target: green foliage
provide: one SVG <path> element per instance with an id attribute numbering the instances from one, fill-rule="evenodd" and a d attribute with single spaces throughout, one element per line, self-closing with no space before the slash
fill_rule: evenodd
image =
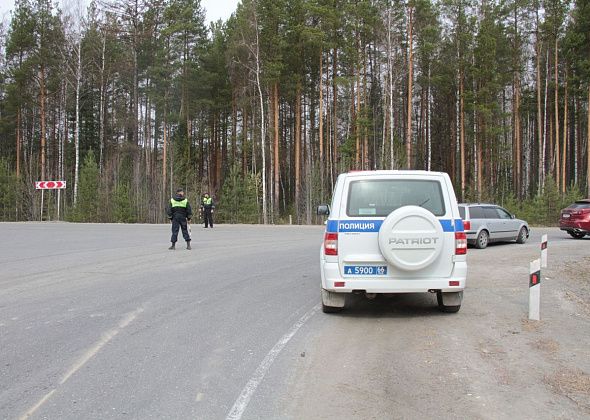
<path id="1" fill-rule="evenodd" d="M 130 196 L 130 191 L 129 184 L 125 182 L 120 182 L 116 187 L 114 192 L 113 211 L 113 221 L 119 223 L 132 223 L 136 222 L 136 216 L 133 210 L 132 202 Z"/>
<path id="2" fill-rule="evenodd" d="M 526 200 L 518 200 L 512 195 L 509 196 L 500 204 L 521 219 L 526 220 L 530 225 L 541 226 L 557 226 L 560 215 L 560 210 L 568 206 L 575 201 L 583 197 L 577 186 L 571 186 L 564 195 L 560 195 L 555 182 L 551 177 L 547 177 L 545 183 L 545 188 L 543 194 L 535 196 Z"/>
<path id="3" fill-rule="evenodd" d="M 220 201 L 216 203 L 215 216 L 217 222 L 226 223 L 259 223 L 259 210 L 256 198 L 261 194 L 259 190 L 257 194 L 257 189 L 260 184 L 258 174 L 249 174 L 243 176 L 238 165 L 234 165 L 225 179 L 221 194 Z"/>
<path id="4" fill-rule="evenodd" d="M 17 193 L 19 185 L 18 179 L 16 178 L 15 174 L 11 172 L 8 164 L 5 159 L 0 159 L 0 221 L 13 221 L 17 220 L 17 210 L 19 206 L 19 202 Z"/>
<path id="5" fill-rule="evenodd" d="M 80 171 L 80 178 L 79 182 L 77 202 L 71 215 L 71 220 L 75 222 L 98 222 L 98 217 L 99 201 L 97 195 L 99 183 L 99 169 L 95 159 L 94 151 L 90 150 L 85 157 L 83 165 Z"/>

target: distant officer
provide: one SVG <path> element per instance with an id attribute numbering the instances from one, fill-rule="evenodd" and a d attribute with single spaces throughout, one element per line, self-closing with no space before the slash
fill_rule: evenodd
<path id="1" fill-rule="evenodd" d="M 204 227 L 207 228 L 209 227 L 213 228 L 213 221 L 212 214 L 215 207 L 211 198 L 208 193 L 205 193 L 202 199 L 201 206 L 201 210 L 203 217 Z"/>
<path id="2" fill-rule="evenodd" d="M 182 233 L 187 245 L 187 249 L 190 250 L 191 248 L 190 242 L 191 238 L 188 231 L 187 222 L 190 223 L 192 212 L 191 206 L 185 196 L 183 189 L 181 188 L 176 190 L 176 194 L 170 201 L 167 211 L 167 215 L 172 223 L 172 233 L 170 250 L 174 250 L 178 235 L 179 228 L 182 228 Z"/>

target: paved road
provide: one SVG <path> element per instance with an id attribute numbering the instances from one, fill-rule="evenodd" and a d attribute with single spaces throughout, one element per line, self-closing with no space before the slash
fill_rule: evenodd
<path id="1" fill-rule="evenodd" d="M 323 227 L 218 226 L 212 230 L 193 227 L 194 251 L 168 251 L 169 225 L 89 225 L 56 223 L 0 224 L 0 371 L 0 418 L 68 419 L 153 418 L 207 419 L 394 418 L 578 418 L 590 414 L 590 277 L 590 239 L 575 241 L 555 229 L 535 230 L 529 243 L 497 245 L 469 252 L 469 286 L 461 313 L 439 314 L 432 295 L 406 295 L 369 301 L 356 297 L 350 308 L 340 315 L 323 315 L 319 310 L 318 254 Z M 543 273 L 543 320 L 537 324 L 526 321 L 528 261 L 538 255 L 539 237 L 545 231 L 550 237 L 550 268 Z"/>

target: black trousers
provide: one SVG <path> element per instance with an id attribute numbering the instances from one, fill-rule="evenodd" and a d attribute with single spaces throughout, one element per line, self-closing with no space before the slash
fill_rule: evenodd
<path id="1" fill-rule="evenodd" d="M 187 218 L 181 218 L 173 217 L 172 222 L 172 230 L 171 243 L 176 243 L 180 227 L 182 230 L 182 234 L 185 240 L 185 241 L 189 242 L 191 239 L 188 231 L 187 222 Z"/>
<path id="2" fill-rule="evenodd" d="M 212 209 L 206 209 L 206 207 L 203 211 L 203 217 L 204 227 L 207 228 L 210 224 L 210 227 L 214 227 L 213 226 Z"/>

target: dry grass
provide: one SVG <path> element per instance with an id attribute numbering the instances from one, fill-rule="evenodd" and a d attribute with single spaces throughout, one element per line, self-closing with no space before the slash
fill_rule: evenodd
<path id="1" fill-rule="evenodd" d="M 545 376 L 544 381 L 556 393 L 565 396 L 577 404 L 581 408 L 590 413 L 590 376 L 586 373 L 580 370 L 559 369 L 554 374 Z"/>

